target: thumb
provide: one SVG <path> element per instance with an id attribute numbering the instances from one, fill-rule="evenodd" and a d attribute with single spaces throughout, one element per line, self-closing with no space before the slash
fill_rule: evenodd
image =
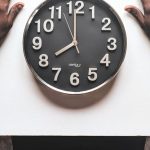
<path id="1" fill-rule="evenodd" d="M 15 19 L 19 13 L 22 9 L 24 5 L 23 3 L 15 3 L 17 4 L 13 5 L 8 14 L 8 23 L 11 27 L 12 26 Z"/>
<path id="2" fill-rule="evenodd" d="M 126 5 L 125 10 L 133 16 L 138 22 L 143 29 L 144 27 L 144 16 L 142 12 L 137 8 L 133 6 L 127 6 Z"/>

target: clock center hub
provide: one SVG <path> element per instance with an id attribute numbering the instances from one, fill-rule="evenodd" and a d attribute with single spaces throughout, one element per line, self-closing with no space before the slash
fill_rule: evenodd
<path id="1" fill-rule="evenodd" d="M 77 41 L 73 41 L 75 47 L 76 45 L 77 47 L 78 43 Z"/>

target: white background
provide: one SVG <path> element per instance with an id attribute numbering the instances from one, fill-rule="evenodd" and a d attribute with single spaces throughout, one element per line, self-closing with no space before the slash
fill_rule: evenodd
<path id="1" fill-rule="evenodd" d="M 127 33 L 128 43 L 126 59 L 125 60 L 119 74 L 114 82 L 99 93 L 97 100 L 93 99 L 85 100 L 81 101 L 77 99 L 64 99 L 61 97 L 57 99 L 51 99 L 52 95 L 43 89 L 36 81 L 33 77 L 28 67 L 24 58 L 22 44 L 23 31 L 26 23 L 31 13 L 43 0 L 22 0 L 26 5 L 15 21 L 14 25 L 0 51 L 0 135 L 150 135 L 150 42 L 133 18 L 124 11 L 124 7 L 128 4 L 133 4 L 142 10 L 140 0 L 105 0 L 118 12 L 124 23 Z M 11 5 L 17 2 L 17 0 L 12 0 Z"/>

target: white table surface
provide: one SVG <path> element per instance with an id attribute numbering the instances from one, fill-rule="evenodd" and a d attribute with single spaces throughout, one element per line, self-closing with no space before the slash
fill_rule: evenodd
<path id="1" fill-rule="evenodd" d="M 111 5 L 112 5 L 119 14 L 123 21 L 126 29 L 128 41 L 127 53 L 125 61 L 114 83 L 101 92 L 98 100 L 96 101 L 89 100 L 85 101 L 80 101 L 76 100 L 72 101 L 60 99 L 58 100 L 52 100 L 51 95 L 41 89 L 33 77 L 28 67 L 24 58 L 22 44 L 23 31 L 28 18 L 33 10 L 43 1 L 41 0 L 20 0 L 25 3 L 25 7 L 16 20 L 14 25 L 0 51 L 0 135 L 150 135 L 150 42 L 141 29 L 136 23 L 134 19 L 124 11 L 124 7 L 128 4 L 133 4 L 142 9 L 140 0 L 105 0 Z M 16 0 L 12 0 L 11 5 L 18 1 Z"/>

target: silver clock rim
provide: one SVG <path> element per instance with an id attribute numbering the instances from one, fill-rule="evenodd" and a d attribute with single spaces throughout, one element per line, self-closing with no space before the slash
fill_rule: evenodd
<path id="1" fill-rule="evenodd" d="M 25 47 L 24 43 L 26 35 L 28 31 L 28 29 L 34 17 L 38 12 L 47 2 L 51 1 L 53 0 L 46 0 L 38 6 L 33 12 L 30 16 L 26 24 L 23 36 L 23 51 L 25 59 L 29 68 L 33 74 L 35 78 L 48 88 L 50 88 L 50 89 L 63 94 L 75 95 L 79 95 L 88 94 L 96 91 L 100 89 L 112 81 L 117 75 L 118 74 L 125 59 L 127 48 L 127 37 L 124 25 L 120 17 L 116 11 L 114 10 L 115 9 L 103 0 L 98 0 L 96 1 L 100 2 L 104 3 L 116 17 L 118 21 L 121 26 L 124 42 L 123 45 L 124 43 L 123 47 L 124 55 L 116 73 L 106 80 L 105 82 L 98 86 L 89 90 L 78 92 L 74 92 L 62 90 L 54 87 L 49 84 L 42 79 L 35 71 L 32 66 L 28 61 L 25 53 Z M 83 0 L 85 1 L 87 0 Z"/>

